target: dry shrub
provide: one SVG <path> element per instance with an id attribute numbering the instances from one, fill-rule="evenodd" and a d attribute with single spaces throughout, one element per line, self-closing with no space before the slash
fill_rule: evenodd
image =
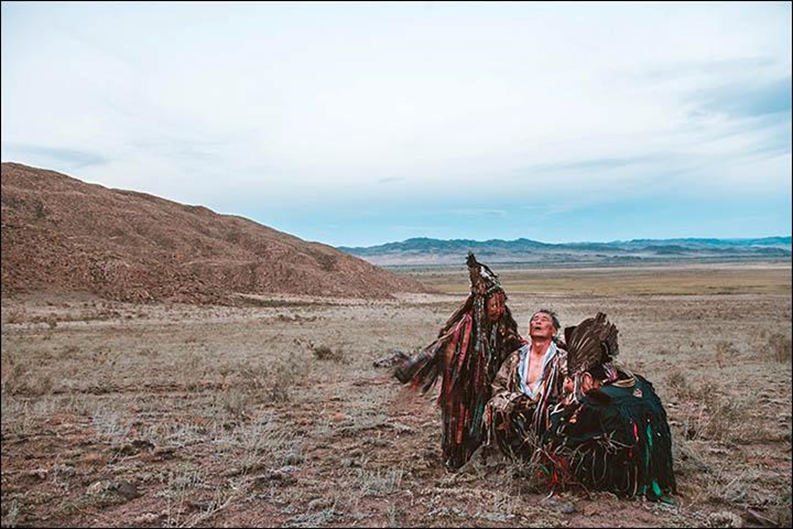
<path id="1" fill-rule="evenodd" d="M 181 363 L 180 368 L 182 371 L 191 372 L 191 373 L 199 371 L 202 369 L 202 358 L 197 354 L 194 353 L 189 355 L 187 359 Z"/>
<path id="2" fill-rule="evenodd" d="M 342 350 L 340 349 L 333 350 L 333 349 L 325 345 L 320 345 L 318 346 L 312 346 L 311 348 L 315 358 L 319 360 L 327 360 L 335 362 L 342 362 L 345 360 L 345 356 Z"/>
<path id="3" fill-rule="evenodd" d="M 696 402 L 704 403 L 706 406 L 715 408 L 720 397 L 719 386 L 712 381 L 706 381 L 695 385 L 689 385 L 683 393 L 683 397 Z"/>
<path id="4" fill-rule="evenodd" d="M 51 376 L 47 374 L 33 375 L 29 370 L 28 366 L 20 363 L 13 365 L 7 377 L 4 372 L 2 383 L 2 392 L 10 394 L 31 397 L 40 397 L 49 394 L 53 388 L 53 381 Z"/>
<path id="5" fill-rule="evenodd" d="M 752 402 L 751 396 L 724 396 L 719 390 L 715 383 L 709 381 L 695 385 L 690 385 L 686 383 L 672 387 L 676 394 L 682 400 L 681 409 L 676 415 L 682 425 L 685 439 L 692 440 L 702 439 L 724 441 L 732 441 L 740 443 L 750 442 L 763 432 L 751 423 L 750 409 Z"/>
<path id="6" fill-rule="evenodd" d="M 772 501 L 768 511 L 772 521 L 776 523 L 778 527 L 789 527 L 793 526 L 792 523 L 793 512 L 791 508 L 791 495 L 788 491 L 788 494 L 779 497 Z"/>
<path id="7" fill-rule="evenodd" d="M 739 355 L 739 351 L 733 343 L 728 341 L 720 341 L 716 343 L 715 351 L 716 361 L 720 368 L 725 367 L 733 359 Z"/>
<path id="8" fill-rule="evenodd" d="M 50 329 L 55 329 L 58 324 L 58 318 L 52 314 L 47 315 L 41 315 L 30 318 L 30 323 L 38 324 L 41 323 L 46 323 Z"/>
<path id="9" fill-rule="evenodd" d="M 767 349 L 772 352 L 773 358 L 778 362 L 791 362 L 791 338 L 781 333 L 774 333 L 769 337 L 768 342 Z"/>
<path id="10" fill-rule="evenodd" d="M 492 503 L 489 510 L 481 509 L 473 515 L 478 518 L 480 517 L 491 522 L 499 522 L 503 523 L 515 518 L 515 512 L 519 510 L 519 506 L 520 500 L 516 495 L 508 491 L 494 490 L 492 497 Z"/>
<path id="11" fill-rule="evenodd" d="M 144 347 L 137 353 L 141 356 L 145 358 L 157 358 L 159 355 L 159 351 L 156 349 L 151 348 L 147 347 Z"/>
<path id="12" fill-rule="evenodd" d="M 399 490 L 403 476 L 403 469 L 394 469 L 383 472 L 377 471 L 368 471 L 361 469 L 358 473 L 357 480 L 360 488 L 361 496 L 382 496 L 387 495 Z"/>
<path id="13" fill-rule="evenodd" d="M 24 385 L 24 378 L 30 367 L 25 363 L 19 362 L 15 356 L 7 353 L 2 358 L 2 372 L 0 388 L 3 394 L 15 394 L 19 392 L 20 387 Z"/>
<path id="14" fill-rule="evenodd" d="M 277 422 L 272 414 L 265 414 L 228 431 L 223 430 L 216 436 L 214 444 L 221 450 L 220 454 L 233 454 L 233 466 L 229 470 L 230 475 L 248 474 L 255 471 L 270 467 L 278 468 L 302 456 L 298 455 L 300 441 L 296 436 L 295 432 Z"/>
<path id="15" fill-rule="evenodd" d="M 96 434 L 101 438 L 109 441 L 112 443 L 117 443 L 121 442 L 128 437 L 129 431 L 124 419 L 120 413 L 112 409 L 104 408 L 99 408 L 94 413 L 92 420 L 92 425 Z"/>
<path id="16" fill-rule="evenodd" d="M 223 411 L 236 418 L 241 418 L 247 415 L 246 411 L 252 401 L 252 395 L 244 388 L 238 386 L 234 386 L 220 393 L 217 398 L 217 403 L 222 407 Z"/>
<path id="17" fill-rule="evenodd" d="M 260 365 L 253 366 L 251 365 L 244 365 L 239 368 L 239 374 L 243 381 L 243 384 L 253 390 L 258 391 L 264 389 L 268 386 L 268 380 L 270 376 L 270 371 L 266 366 Z"/>
<path id="18" fill-rule="evenodd" d="M 69 497 L 53 509 L 53 516 L 72 516 L 90 511 L 94 512 L 102 510 L 115 505 L 120 505 L 126 501 L 122 496 L 111 489 L 111 482 L 105 480 L 92 484 L 93 488 L 89 486 L 85 493 L 81 494 L 76 497 Z"/>
<path id="19" fill-rule="evenodd" d="M 16 498 L 8 502 L 3 501 L 2 508 L 2 527 L 12 528 L 17 527 L 20 517 L 20 512 L 19 505 Z M 7 503 L 9 507 L 6 507 Z"/>
<path id="20" fill-rule="evenodd" d="M 36 378 L 28 383 L 28 395 L 35 397 L 40 397 L 44 395 L 47 395 L 52 392 L 52 388 L 53 384 L 51 375 L 38 375 Z"/>
<path id="21" fill-rule="evenodd" d="M 74 345 L 64 346 L 61 356 L 62 359 L 73 359 L 79 357 L 80 348 Z"/>
<path id="22" fill-rule="evenodd" d="M 259 393 L 263 392 L 268 401 L 278 403 L 290 401 L 292 391 L 296 386 L 300 386 L 305 375 L 306 368 L 293 358 L 285 360 L 279 360 L 270 365 L 256 368 L 246 368 L 243 375 L 248 384 L 250 389 Z"/>
<path id="23" fill-rule="evenodd" d="M 299 384 L 301 375 L 301 368 L 293 361 L 282 361 L 275 364 L 272 368 L 268 387 L 266 393 L 269 399 L 274 402 L 289 402 L 292 388 Z"/>
<path id="24" fill-rule="evenodd" d="M 4 312 L 7 314 L 6 323 L 13 324 L 22 323 L 26 318 L 26 314 L 24 309 L 12 309 Z"/>
<path id="25" fill-rule="evenodd" d="M 170 471 L 161 477 L 165 485 L 153 496 L 166 499 L 166 507 L 164 512 L 167 516 L 165 527 L 182 527 L 186 525 L 179 522 L 184 511 L 183 506 L 196 491 L 204 487 L 206 482 L 206 477 L 203 468 L 184 465 L 179 467 L 174 471 Z"/>
<path id="26" fill-rule="evenodd" d="M 754 399 L 747 401 L 745 396 L 740 397 L 730 396 L 731 397 L 718 399 L 715 404 L 715 409 L 711 410 L 711 418 L 706 429 L 706 434 L 710 439 L 721 440 L 727 440 L 742 444 L 747 444 L 767 434 L 764 428 L 759 428 L 757 424 L 753 424 L 752 418 L 749 411 Z"/>
<path id="27" fill-rule="evenodd" d="M 200 379 L 205 375 L 205 369 L 202 357 L 196 353 L 188 354 L 186 359 L 180 364 L 177 379 L 182 386 L 188 391 L 199 391 L 201 387 Z"/>
<path id="28" fill-rule="evenodd" d="M 154 496 L 170 499 L 183 497 L 187 491 L 201 487 L 206 481 L 206 476 L 204 471 L 201 467 L 197 467 L 193 465 L 184 464 L 179 466 L 174 470 L 167 470 L 161 473 L 156 477 L 163 481 L 166 486 L 158 491 Z"/>
<path id="29" fill-rule="evenodd" d="M 674 464 L 674 471 L 677 476 L 690 476 L 695 477 L 710 473 L 713 469 L 706 459 L 704 447 L 701 443 L 688 441 L 684 435 L 677 435 L 673 430 L 673 435 L 672 452 Z"/>
<path id="30" fill-rule="evenodd" d="M 328 508 L 313 512 L 308 512 L 296 515 L 291 518 L 285 523 L 284 527 L 321 527 L 338 520 L 344 513 L 339 511 L 335 502 L 332 506 Z"/>
<path id="31" fill-rule="evenodd" d="M 389 504 L 386 513 L 386 519 L 388 527 L 402 527 L 405 525 L 403 521 L 406 513 L 401 508 L 394 504 Z"/>
<path id="32" fill-rule="evenodd" d="M 707 488 L 708 500 L 712 503 L 730 506 L 755 507 L 764 504 L 767 500 L 759 489 L 758 484 L 761 477 L 761 472 L 753 468 L 748 468 L 737 470 L 733 468 L 719 469 L 709 477 L 712 486 Z"/>
<path id="33" fill-rule="evenodd" d="M 685 375 L 680 369 L 675 369 L 667 375 L 666 380 L 666 385 L 678 396 L 685 392 L 688 386 L 687 381 Z"/>
<path id="34" fill-rule="evenodd" d="M 27 399 L 18 399 L 10 397 L 5 393 L 1 393 L 0 398 L 2 409 L 2 414 L 0 414 L 0 421 L 2 424 L 2 431 L 4 436 L 13 433 L 22 436 L 26 436 L 32 433 L 34 426 L 34 422 L 31 411 L 31 407 Z"/>
<path id="35" fill-rule="evenodd" d="M 270 364 L 249 364 L 241 362 L 225 362 L 215 369 L 223 377 L 223 385 L 227 388 L 220 402 L 227 411 L 237 415 L 244 415 L 244 409 L 259 397 L 266 401 L 275 403 L 288 402 L 293 388 L 302 384 L 302 380 L 306 371 L 306 366 L 300 364 L 295 358 L 273 360 Z"/>
<path id="36" fill-rule="evenodd" d="M 241 372 L 243 370 L 238 368 L 238 366 L 227 360 L 222 362 L 214 370 L 221 376 L 224 387 L 227 383 L 227 380 L 229 376 L 237 372 Z"/>
<path id="37" fill-rule="evenodd" d="M 705 526 L 713 528 L 739 528 L 744 526 L 740 516 L 730 511 L 720 511 L 718 512 L 714 512 L 709 514 L 706 520 Z"/>

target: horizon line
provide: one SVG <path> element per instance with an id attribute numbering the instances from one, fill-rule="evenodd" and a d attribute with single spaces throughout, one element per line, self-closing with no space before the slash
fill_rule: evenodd
<path id="1" fill-rule="evenodd" d="M 392 241 L 365 246 L 357 246 L 343 245 L 333 246 L 336 248 L 348 248 L 352 249 L 369 248 L 391 244 L 399 244 L 417 240 L 426 240 L 448 242 L 473 242 L 477 243 L 498 242 L 516 242 L 522 240 L 544 244 L 552 245 L 571 244 L 604 244 L 619 243 L 641 241 L 665 241 L 688 240 L 708 240 L 731 241 L 740 241 L 758 239 L 789 238 L 793 238 L 792 234 L 786 235 L 774 235 L 747 237 L 707 237 L 697 236 L 657 238 L 647 237 L 640 237 L 628 239 L 617 239 L 606 241 L 582 240 L 550 242 L 542 241 L 525 237 L 521 237 L 514 239 L 506 239 L 494 238 L 483 240 L 460 238 L 443 239 L 428 237 L 412 237 L 398 241 Z"/>

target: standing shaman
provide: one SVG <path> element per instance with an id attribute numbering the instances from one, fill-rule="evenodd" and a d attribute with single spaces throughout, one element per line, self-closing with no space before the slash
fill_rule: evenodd
<path id="1" fill-rule="evenodd" d="M 442 383 L 437 402 L 442 410 L 442 447 L 444 463 L 451 468 L 458 468 L 465 464 L 484 439 L 483 417 L 487 403 L 491 395 L 491 384 L 503 360 L 514 350 L 521 346 L 522 342 L 510 310 L 505 304 L 507 297 L 496 274 L 487 266 L 478 262 L 470 251 L 467 259 L 471 288 L 471 292 L 465 301 L 443 326 L 436 340 L 416 355 L 406 360 L 395 370 L 395 376 L 403 383 L 410 383 L 413 388 L 421 387 L 423 393 L 429 391 L 440 376 Z"/>

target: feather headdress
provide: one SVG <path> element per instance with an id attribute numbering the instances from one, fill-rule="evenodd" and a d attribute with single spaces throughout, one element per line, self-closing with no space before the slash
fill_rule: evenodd
<path id="1" fill-rule="evenodd" d="M 466 262 L 468 267 L 471 286 L 471 292 L 476 295 L 488 296 L 496 290 L 503 291 L 498 275 L 493 272 L 487 265 L 478 262 L 474 254 L 469 251 Z"/>
<path id="2" fill-rule="evenodd" d="M 515 321 L 508 307 L 504 306 L 502 314 L 495 319 L 487 312 L 487 299 L 497 292 L 506 297 L 497 275 L 487 266 L 477 261 L 473 253 L 469 252 L 466 262 L 472 288 L 466 299 L 441 328 L 437 339 L 416 355 L 407 359 L 395 369 L 394 375 L 402 382 L 428 393 L 438 379 L 442 381 L 437 403 L 441 406 L 443 429 L 442 445 L 444 462 L 451 467 L 460 468 L 484 440 L 483 419 L 487 402 L 490 398 L 492 380 L 505 357 L 522 344 Z"/>
<path id="3" fill-rule="evenodd" d="M 617 327 L 613 324 L 608 322 L 606 314 L 598 312 L 596 316 L 582 321 L 579 325 L 565 328 L 565 339 L 568 350 L 567 354 L 568 372 L 572 378 L 595 367 L 612 361 L 618 354 Z"/>

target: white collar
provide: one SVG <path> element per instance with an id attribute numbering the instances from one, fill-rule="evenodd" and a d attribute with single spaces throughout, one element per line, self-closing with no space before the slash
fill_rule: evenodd
<path id="1" fill-rule="evenodd" d="M 546 370 L 549 363 L 558 350 L 553 339 L 543 357 L 541 375 L 534 384 L 534 387 L 529 387 L 526 381 L 528 374 L 529 360 L 532 342 L 531 341 L 522 347 L 521 354 L 521 360 L 519 368 L 520 384 L 522 391 L 531 398 L 533 399 L 545 375 Z"/>

